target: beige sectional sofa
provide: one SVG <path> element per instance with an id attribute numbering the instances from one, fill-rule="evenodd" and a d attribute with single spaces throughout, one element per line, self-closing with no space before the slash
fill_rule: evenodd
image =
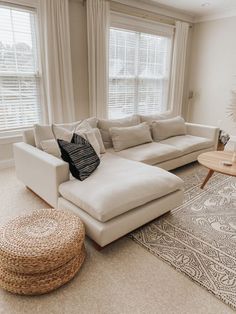
<path id="1" fill-rule="evenodd" d="M 102 247 L 181 204 L 183 200 L 183 183 L 181 179 L 167 171 L 196 160 L 200 153 L 216 149 L 218 138 L 218 128 L 186 123 L 186 135 L 173 136 L 158 142 L 154 141 L 119 151 L 115 151 L 110 136 L 111 127 L 127 127 L 145 122 L 150 124 L 152 120 L 165 118 L 158 116 L 136 116 L 119 120 L 98 120 L 98 127 L 101 133 L 106 149 L 106 153 L 102 154 L 100 166 L 85 181 L 80 181 L 70 176 L 68 164 L 60 159 L 53 156 L 35 147 L 34 133 L 31 129 L 24 133 L 25 142 L 15 144 L 14 148 L 16 171 L 18 178 L 28 187 L 53 207 L 72 211 L 79 215 L 85 224 L 87 235 Z"/>

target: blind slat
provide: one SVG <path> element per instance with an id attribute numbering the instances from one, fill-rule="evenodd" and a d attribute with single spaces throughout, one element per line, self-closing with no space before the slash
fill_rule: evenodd
<path id="1" fill-rule="evenodd" d="M 35 123 L 39 122 L 41 114 L 39 102 L 39 84 L 37 52 L 36 33 L 36 12 L 26 8 L 23 11 L 21 7 L 9 6 L 5 5 L 0 7 L 0 131 L 31 126 Z"/>
<path id="2" fill-rule="evenodd" d="M 171 39 L 170 37 L 160 36 L 154 35 L 116 28 L 110 28 L 109 64 L 109 106 L 108 110 L 110 118 L 118 118 L 130 114 L 138 113 L 143 114 L 166 111 L 167 107 L 168 90 L 169 84 Z"/>

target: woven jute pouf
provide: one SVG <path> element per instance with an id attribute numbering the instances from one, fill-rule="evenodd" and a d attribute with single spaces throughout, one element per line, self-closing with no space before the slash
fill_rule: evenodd
<path id="1" fill-rule="evenodd" d="M 42 209 L 33 212 L 27 215 L 17 217 L 0 229 L 0 286 L 5 289 L 14 293 L 32 295 L 45 293 L 55 289 L 64 284 L 73 278 L 83 263 L 85 256 L 84 240 L 85 232 L 83 224 L 79 217 L 73 214 L 59 210 L 53 209 Z"/>

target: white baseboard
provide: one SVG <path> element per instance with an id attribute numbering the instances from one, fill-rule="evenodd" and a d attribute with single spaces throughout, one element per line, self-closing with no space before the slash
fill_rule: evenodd
<path id="1" fill-rule="evenodd" d="M 14 166 L 14 159 L 7 159 L 9 160 L 4 160 L 0 161 L 0 170 L 12 167 Z"/>

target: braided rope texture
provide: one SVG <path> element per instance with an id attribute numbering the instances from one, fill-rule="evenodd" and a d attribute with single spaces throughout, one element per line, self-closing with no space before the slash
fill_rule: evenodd
<path id="1" fill-rule="evenodd" d="M 41 294 L 46 293 L 57 288 L 72 279 L 78 271 L 83 263 L 86 254 L 84 246 L 85 231 L 83 223 L 79 217 L 71 213 L 55 209 L 40 209 L 29 214 L 20 216 L 12 220 L 0 229 L 0 286 L 5 289 L 14 293 L 30 295 Z"/>

